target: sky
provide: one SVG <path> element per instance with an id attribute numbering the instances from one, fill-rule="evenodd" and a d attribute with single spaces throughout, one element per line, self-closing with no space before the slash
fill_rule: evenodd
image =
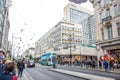
<path id="1" fill-rule="evenodd" d="M 12 0 L 12 5 L 9 9 L 10 26 L 9 36 L 9 40 L 12 40 L 12 36 L 14 33 L 14 39 L 18 37 L 21 37 L 22 41 L 22 44 L 26 45 L 28 47 L 29 44 L 29 47 L 34 47 L 34 43 L 39 39 L 45 34 L 61 20 L 63 19 L 63 8 L 70 2 L 67 0 Z M 88 1 L 85 3 L 80 4 L 78 5 L 88 9 L 93 10 L 93 8 L 92 4 Z M 18 41 L 16 40 L 15 40 L 16 42 Z"/>

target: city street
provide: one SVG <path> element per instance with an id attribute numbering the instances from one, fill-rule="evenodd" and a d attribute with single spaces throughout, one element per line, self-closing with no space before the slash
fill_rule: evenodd
<path id="1" fill-rule="evenodd" d="M 120 80 L 120 0 L 63 0 L 7 0 L 0 0 L 0 80 L 58 80 Z"/>
<path id="2" fill-rule="evenodd" d="M 35 68 L 26 68 L 26 70 L 33 79 L 34 80 L 87 80 L 85 79 L 80 78 L 67 75 L 55 72 L 49 70 L 49 67 L 45 66 L 40 66 L 42 65 L 37 64 Z"/>
<path id="3" fill-rule="evenodd" d="M 106 80 L 120 80 L 119 75 L 120 73 L 107 72 L 95 70 L 86 69 L 78 67 L 73 66 L 69 67 L 71 66 L 60 66 L 60 65 L 56 67 L 58 68 L 54 69 L 53 70 L 52 66 L 44 66 L 37 63 L 35 68 L 28 68 L 24 69 L 26 70 L 25 72 L 27 73 L 27 77 L 31 80 L 49 80 L 47 79 L 52 80 L 66 80 L 64 79 L 71 80 L 96 80 L 98 78 L 102 78 L 98 80 L 101 80 L 103 77 L 103 80 L 105 79 Z M 85 74 L 84 75 L 84 76 L 81 75 Z M 85 77 L 86 76 L 88 77 Z"/>

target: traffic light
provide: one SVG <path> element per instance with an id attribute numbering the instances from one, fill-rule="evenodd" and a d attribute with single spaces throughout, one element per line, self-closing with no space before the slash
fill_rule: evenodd
<path id="1" fill-rule="evenodd" d="M 79 4 L 87 2 L 87 0 L 68 0 L 71 2 L 75 2 L 73 3 Z"/>

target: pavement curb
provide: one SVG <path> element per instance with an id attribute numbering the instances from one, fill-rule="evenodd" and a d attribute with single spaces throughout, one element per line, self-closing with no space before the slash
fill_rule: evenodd
<path id="1" fill-rule="evenodd" d="M 53 71 L 66 74 L 69 75 L 81 78 L 88 80 L 114 80 L 116 79 L 105 77 L 99 76 L 88 74 L 75 72 L 67 70 L 57 69 L 51 69 L 49 70 Z"/>
<path id="2" fill-rule="evenodd" d="M 60 73 L 64 73 L 64 74 L 76 77 L 81 78 L 86 80 L 90 80 L 91 79 L 81 77 L 79 76 L 74 75 L 62 72 L 60 72 L 54 69 L 49 69 L 52 71 Z"/>

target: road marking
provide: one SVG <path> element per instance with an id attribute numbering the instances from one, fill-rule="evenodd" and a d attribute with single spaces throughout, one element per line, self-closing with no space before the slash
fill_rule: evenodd
<path id="1" fill-rule="evenodd" d="M 34 80 L 26 70 L 24 70 L 25 74 L 29 79 L 30 80 Z"/>

